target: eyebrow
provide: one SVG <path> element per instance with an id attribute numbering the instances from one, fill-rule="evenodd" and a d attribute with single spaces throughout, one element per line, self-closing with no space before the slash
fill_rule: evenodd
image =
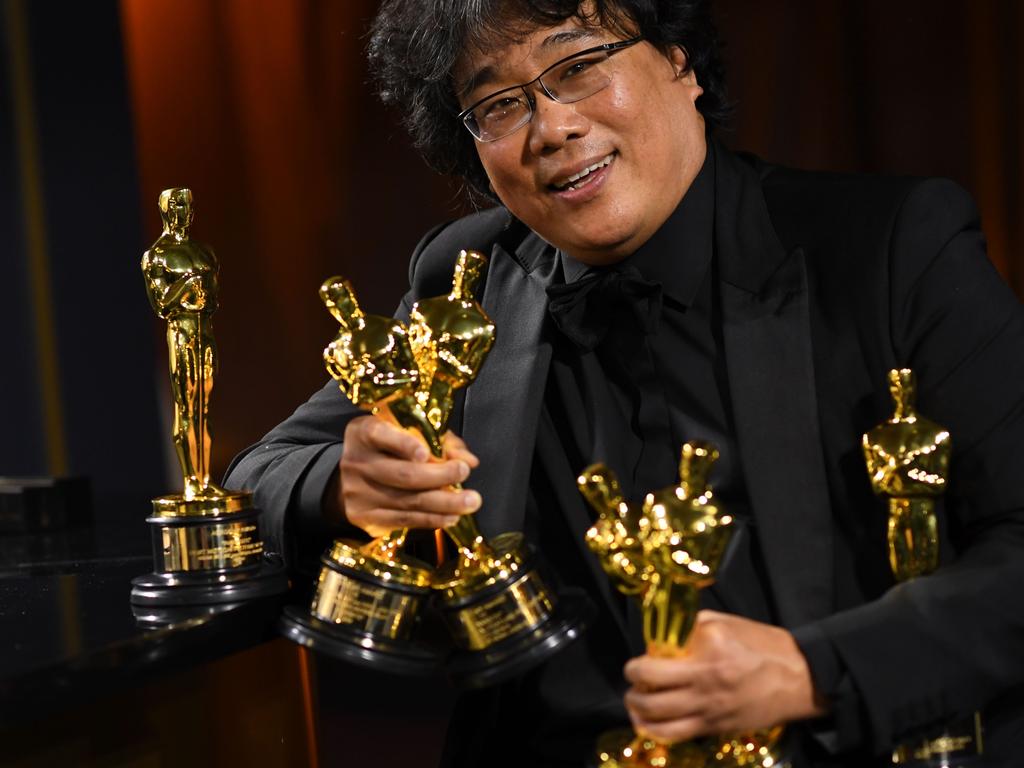
<path id="1" fill-rule="evenodd" d="M 598 37 L 598 28 L 592 27 L 577 27 L 572 29 L 556 31 L 544 38 L 539 46 L 539 50 L 545 50 L 580 40 L 591 39 Z M 471 92 L 483 86 L 496 82 L 499 78 L 498 68 L 487 64 L 456 84 L 456 93 L 459 98 L 466 99 Z"/>

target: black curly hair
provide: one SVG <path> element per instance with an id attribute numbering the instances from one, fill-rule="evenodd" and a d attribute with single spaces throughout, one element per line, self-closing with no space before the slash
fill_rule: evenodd
<path id="1" fill-rule="evenodd" d="M 499 0 L 384 0 L 371 27 L 367 56 L 383 102 L 401 109 L 405 126 L 426 162 L 437 171 L 462 177 L 473 192 L 491 200 L 487 178 L 476 153 L 473 138 L 456 117 L 461 108 L 455 94 L 452 71 L 465 51 L 493 49 L 495 45 L 521 40 L 533 28 L 556 26 L 573 16 L 586 25 L 599 25 L 628 37 L 638 34 L 650 43 L 667 51 L 673 45 L 682 46 L 704 92 L 695 102 L 709 128 L 720 127 L 730 112 L 717 36 L 708 0 Z"/>

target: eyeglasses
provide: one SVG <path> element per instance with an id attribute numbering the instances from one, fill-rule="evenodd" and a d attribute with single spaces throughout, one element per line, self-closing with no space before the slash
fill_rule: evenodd
<path id="1" fill-rule="evenodd" d="M 555 102 L 564 104 L 576 102 L 595 94 L 610 84 L 613 75 L 605 64 L 612 55 L 641 41 L 642 37 L 637 37 L 589 48 L 555 62 L 530 82 L 510 87 L 487 96 L 460 113 L 458 117 L 477 141 L 490 142 L 503 138 L 529 123 L 534 113 L 535 102 L 528 89 L 535 84 L 539 84 L 544 93 Z"/>

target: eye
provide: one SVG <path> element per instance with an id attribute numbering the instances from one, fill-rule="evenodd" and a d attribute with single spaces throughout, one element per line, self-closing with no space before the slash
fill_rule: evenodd
<path id="1" fill-rule="evenodd" d="M 605 55 L 591 55 L 577 58 L 565 63 L 564 67 L 558 74 L 558 79 L 562 81 L 580 77 L 586 75 L 595 67 L 607 58 Z"/>
<path id="2" fill-rule="evenodd" d="M 562 78 L 570 78 L 583 73 L 587 69 L 591 66 L 592 62 L 587 60 L 572 61 L 570 65 L 562 74 Z"/>
<path id="3" fill-rule="evenodd" d="M 483 105 L 481 119 L 491 122 L 499 122 L 504 120 L 520 111 L 523 105 L 520 98 L 512 96 L 503 96 Z"/>

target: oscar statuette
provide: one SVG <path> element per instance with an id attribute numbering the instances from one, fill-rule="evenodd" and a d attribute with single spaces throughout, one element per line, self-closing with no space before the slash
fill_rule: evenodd
<path id="1" fill-rule="evenodd" d="M 336 541 L 325 556 L 309 614 L 286 608 L 283 624 L 289 638 L 351 661 L 367 663 L 402 674 L 428 673 L 436 668 L 440 657 L 412 633 L 432 590 L 457 648 L 449 660 L 448 673 L 455 683 L 468 686 L 487 685 L 506 678 L 546 658 L 579 634 L 588 601 L 571 597 L 561 601 L 538 573 L 535 557 L 518 533 L 504 534 L 489 544 L 479 531 L 474 515 L 465 515 L 445 531 L 457 546 L 457 554 L 438 573 L 401 551 L 407 531 L 395 531 L 364 544 Z M 396 319 L 363 314 L 350 287 L 342 278 L 330 278 L 321 289 L 321 297 L 342 328 L 324 354 L 328 369 L 351 402 L 422 437 L 435 460 L 444 459 L 443 437 L 453 408 L 454 393 L 473 382 L 494 342 L 495 328 L 472 296 L 487 260 L 481 253 L 461 251 L 456 262 L 451 293 L 414 304 L 408 325 Z"/>
<path id="2" fill-rule="evenodd" d="M 401 551 L 408 532 L 400 529 L 362 544 L 337 539 L 321 558 L 322 566 L 309 610 L 286 606 L 282 620 L 284 634 L 294 641 L 336 657 L 399 674 L 428 674 L 438 669 L 442 656 L 414 638 L 414 631 L 431 592 L 431 567 Z M 418 434 L 426 434 L 433 455 L 441 456 L 440 435 L 435 434 L 415 394 L 420 378 L 405 322 L 362 312 L 350 283 L 338 276 L 323 282 L 319 296 L 341 327 L 337 336 L 324 350 L 325 367 L 352 403 Z"/>
<path id="3" fill-rule="evenodd" d="M 440 598 L 440 609 L 457 647 L 447 663 L 447 672 L 454 684 L 465 687 L 478 687 L 498 683 L 542 662 L 581 634 L 593 607 L 585 595 L 568 592 L 556 595 L 545 579 L 537 555 L 519 532 L 501 533 L 488 542 L 477 527 L 476 514 L 464 515 L 445 531 L 456 547 L 456 555 L 440 566 L 433 585 Z M 453 407 L 453 392 L 473 382 L 494 342 L 495 327 L 473 295 L 488 261 L 484 255 L 473 251 L 460 251 L 449 295 L 417 301 L 410 314 L 410 337 L 421 376 L 419 395 L 435 436 L 444 432 Z M 424 435 L 432 445 L 430 434 Z"/>
<path id="4" fill-rule="evenodd" d="M 719 454 L 712 445 L 694 441 L 682 446 L 679 485 L 647 494 L 642 505 L 625 502 L 613 471 L 600 464 L 590 466 L 578 477 L 579 490 L 599 515 L 586 534 L 586 541 L 619 591 L 641 599 L 644 637 L 649 654 L 664 657 L 683 657 L 699 608 L 700 590 L 712 584 L 732 533 L 732 517 L 719 508 L 707 483 L 707 473 Z M 716 737 L 671 744 L 625 729 L 603 733 L 597 744 L 597 765 L 601 768 L 703 768 L 711 765 L 765 768 L 784 765 L 776 751 L 783 728 L 779 727 L 741 736 Z"/>
<path id="5" fill-rule="evenodd" d="M 158 199 L 164 232 L 142 257 L 142 269 L 150 302 L 157 315 L 166 321 L 171 387 L 174 404 L 173 438 L 183 477 L 183 492 L 153 499 L 153 513 L 146 521 L 152 526 L 155 573 L 134 578 L 131 599 L 141 620 L 160 623 L 161 608 L 174 612 L 169 606 L 221 605 L 284 592 L 288 583 L 282 564 L 265 556 L 259 530 L 259 511 L 254 506 L 251 492 L 226 490 L 210 481 L 209 470 L 211 441 L 208 423 L 209 401 L 217 366 L 217 351 L 212 330 L 212 316 L 218 305 L 218 263 L 211 249 L 191 239 L 189 230 L 193 217 L 191 190 L 177 187 L 163 191 Z"/>
<path id="6" fill-rule="evenodd" d="M 949 431 L 915 412 L 916 385 L 913 371 L 905 369 L 892 369 L 887 376 L 895 409 L 894 416 L 864 434 L 862 446 L 873 491 L 888 500 L 887 538 L 890 565 L 896 582 L 902 582 L 934 572 L 939 565 L 939 537 L 935 501 L 946 489 L 952 447 Z M 978 764 L 983 751 L 981 714 L 974 713 L 948 724 L 937 732 L 897 745 L 892 754 L 892 764 L 936 768 L 960 768 Z"/>

